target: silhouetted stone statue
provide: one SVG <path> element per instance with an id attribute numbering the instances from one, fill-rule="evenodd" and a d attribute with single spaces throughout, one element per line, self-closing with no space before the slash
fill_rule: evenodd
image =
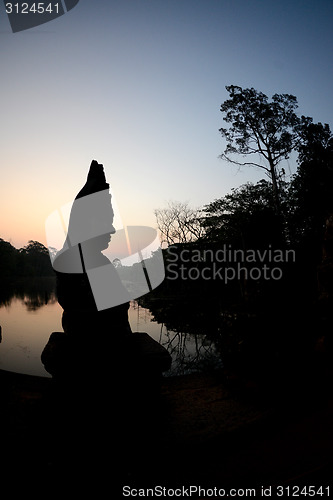
<path id="1" fill-rule="evenodd" d="M 54 264 L 57 277 L 57 292 L 59 304 L 63 307 L 64 311 L 62 320 L 64 331 L 71 334 L 90 337 L 93 332 L 101 337 L 110 334 L 110 327 L 114 333 L 112 340 L 115 342 L 124 335 L 131 333 L 128 321 L 129 296 L 112 264 L 102 251 L 108 248 L 112 235 L 115 231 L 113 224 L 114 215 L 109 192 L 109 186 L 106 182 L 102 165 L 93 160 L 89 171 L 87 181 L 76 197 L 71 212 L 67 237 L 63 249 L 56 258 Z M 106 265 L 111 283 L 113 292 L 119 299 L 119 305 L 101 310 L 97 309 L 96 301 L 93 295 L 87 272 L 91 269 L 95 269 Z M 81 199 L 83 203 L 76 202 Z"/>
<path id="2" fill-rule="evenodd" d="M 75 198 L 71 211 L 68 228 L 68 233 L 63 247 L 52 264 L 56 272 L 58 300 L 63 309 L 62 324 L 64 332 L 53 332 L 42 354 L 42 361 L 47 371 L 59 380 L 78 379 L 97 380 L 101 377 L 116 377 L 119 384 L 148 386 L 153 385 L 163 372 L 169 369 L 171 364 L 171 357 L 163 347 L 143 332 L 132 333 L 128 319 L 128 313 L 130 296 L 123 284 L 114 266 L 102 252 L 108 247 L 115 230 L 113 226 L 114 215 L 109 190 L 102 165 L 92 160 L 86 183 Z"/>

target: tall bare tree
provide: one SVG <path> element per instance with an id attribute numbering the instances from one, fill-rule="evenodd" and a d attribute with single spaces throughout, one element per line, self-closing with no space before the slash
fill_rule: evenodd
<path id="1" fill-rule="evenodd" d="M 156 209 L 154 212 L 161 238 L 161 243 L 168 246 L 177 243 L 186 243 L 194 241 L 201 237 L 203 234 L 203 229 L 200 222 L 202 214 L 200 209 L 191 208 L 187 202 L 182 202 L 170 201 L 167 207 L 162 209 Z"/>

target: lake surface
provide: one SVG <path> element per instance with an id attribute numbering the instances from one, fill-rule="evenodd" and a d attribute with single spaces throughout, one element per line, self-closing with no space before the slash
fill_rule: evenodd
<path id="1" fill-rule="evenodd" d="M 61 319 L 63 310 L 57 301 L 54 292 L 47 291 L 29 293 L 21 290 L 17 293 L 15 292 L 0 303 L 0 325 L 2 329 L 2 337 L 0 345 L 0 369 L 39 376 L 50 376 L 45 370 L 40 358 L 43 349 L 53 331 L 62 331 Z M 165 373 L 166 376 L 183 374 L 201 370 L 210 367 L 217 367 L 221 366 L 220 358 L 213 343 L 205 334 L 195 335 L 167 329 L 165 325 L 156 322 L 149 310 L 138 305 L 137 301 L 132 301 L 129 311 L 129 319 L 132 331 L 144 331 L 167 348 L 173 359 L 171 370 Z"/>

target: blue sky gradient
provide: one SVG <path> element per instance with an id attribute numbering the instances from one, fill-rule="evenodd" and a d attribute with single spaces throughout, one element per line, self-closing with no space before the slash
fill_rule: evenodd
<path id="1" fill-rule="evenodd" d="M 196 207 L 209 203 L 249 180 L 255 182 L 263 177 L 263 170 L 245 167 L 241 170 L 219 159 L 224 143 L 218 129 L 224 125 L 220 105 L 228 96 L 224 86 L 231 84 L 256 88 L 271 97 L 274 93 L 290 93 L 297 96 L 300 113 L 333 126 L 332 79 L 333 27 L 333 4 L 331 0 L 304 1 L 224 0 L 81 0 L 74 9 L 54 21 L 29 30 L 12 34 L 4 6 L 0 3 L 1 123 L 0 167 L 1 171 L 0 198 L 1 217 L 0 236 L 18 246 L 24 246 L 30 238 L 46 243 L 44 228 L 45 219 L 53 210 L 72 200 L 84 183 L 91 159 L 96 159 L 103 164 L 125 225 L 155 225 L 154 209 L 166 206 L 168 200 L 186 201 Z M 296 171 L 295 159 L 291 158 L 286 166 L 287 174 Z"/>

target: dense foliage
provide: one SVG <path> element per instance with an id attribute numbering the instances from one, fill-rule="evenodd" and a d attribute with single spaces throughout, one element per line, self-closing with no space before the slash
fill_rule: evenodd
<path id="1" fill-rule="evenodd" d="M 261 167 L 268 176 L 256 183 L 247 183 L 203 207 L 199 215 L 195 210 L 189 222 L 200 226 L 199 237 L 185 240 L 176 237 L 165 251 L 166 278 L 160 287 L 145 299 L 155 316 L 170 324 L 172 317 L 180 318 L 187 331 L 195 333 L 205 325 L 219 347 L 225 368 L 242 372 L 245 377 L 265 375 L 270 382 L 280 371 L 282 364 L 288 377 L 316 362 L 316 346 L 331 345 L 329 326 L 333 319 L 333 136 L 328 124 L 316 123 L 310 118 L 296 115 L 297 102 L 294 96 L 276 94 L 269 103 L 267 96 L 255 90 L 229 86 L 230 98 L 220 107 L 230 128 L 219 130 L 226 141 L 226 147 L 221 157 L 239 165 Z M 292 152 L 297 156 L 297 170 L 290 180 L 286 180 L 282 162 Z M 177 215 L 177 224 L 184 220 L 185 227 L 178 230 L 184 234 L 189 227 L 188 220 Z M 172 226 L 169 212 L 168 225 Z"/>
<path id="2" fill-rule="evenodd" d="M 51 263 L 48 250 L 45 246 L 37 241 L 30 240 L 28 244 L 23 248 L 17 249 L 10 243 L 0 238 L 0 279 L 5 278 L 11 279 L 17 277 L 48 276 L 52 276 L 54 273 Z"/>

